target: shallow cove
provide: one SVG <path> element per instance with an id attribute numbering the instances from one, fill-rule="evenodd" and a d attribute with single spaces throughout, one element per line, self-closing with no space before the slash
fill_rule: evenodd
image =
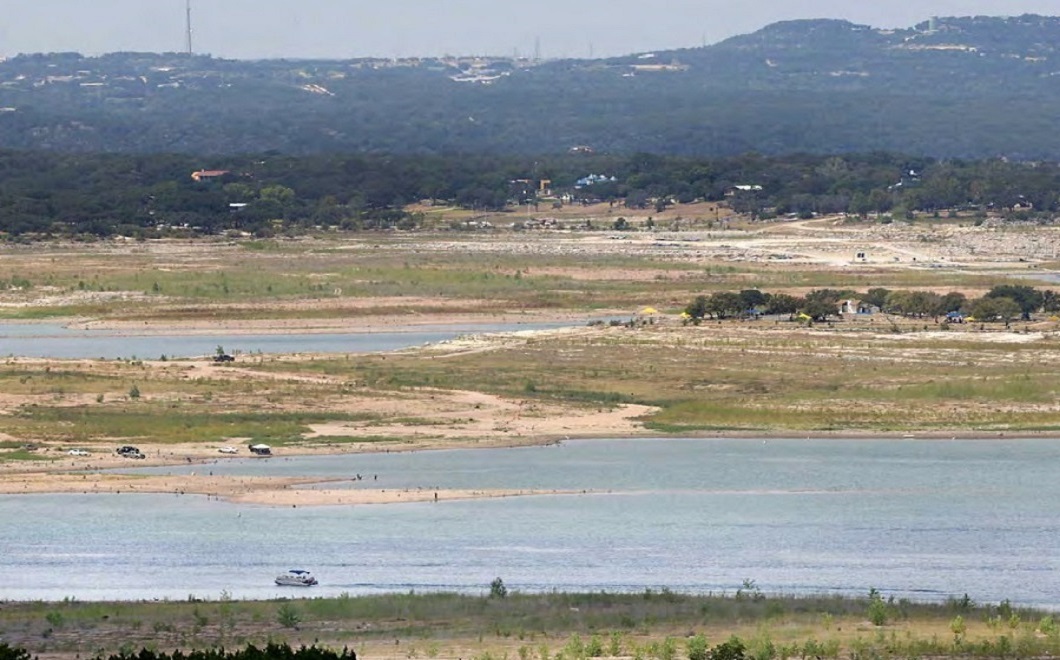
<path id="1" fill-rule="evenodd" d="M 212 356 L 220 345 L 230 353 L 356 353 L 389 351 L 448 340 L 466 334 L 548 329 L 568 326 L 572 323 L 474 324 L 403 327 L 387 331 L 343 332 L 302 332 L 259 334 L 231 332 L 220 334 L 137 334 L 133 331 L 88 330 L 70 329 L 58 324 L 0 323 L 0 356 L 69 359 L 156 359 L 163 355 L 171 358 Z"/>

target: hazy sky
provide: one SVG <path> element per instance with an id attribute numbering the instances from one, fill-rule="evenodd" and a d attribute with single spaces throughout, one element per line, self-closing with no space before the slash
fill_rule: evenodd
<path id="1" fill-rule="evenodd" d="M 402 56 L 454 54 L 533 54 L 537 39 L 543 57 L 579 57 L 612 55 L 717 42 L 731 35 L 753 31 L 771 22 L 796 18 L 843 18 L 880 27 L 911 26 L 931 16 L 1060 14 L 1060 0 L 481 0 L 192 0 L 195 51 L 233 58 Z M 0 57 L 32 52 L 77 51 L 90 55 L 116 51 L 183 51 L 185 0 L 3 0 L 0 6 Z"/>

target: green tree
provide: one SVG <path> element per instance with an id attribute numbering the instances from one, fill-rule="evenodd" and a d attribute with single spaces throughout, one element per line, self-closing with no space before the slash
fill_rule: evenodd
<path id="1" fill-rule="evenodd" d="M 861 301 L 871 306 L 874 306 L 882 310 L 886 307 L 888 295 L 891 293 L 888 289 L 880 287 L 871 288 L 861 297 Z"/>
<path id="2" fill-rule="evenodd" d="M 694 323 L 698 324 L 707 315 L 708 307 L 708 298 L 704 295 L 699 295 L 686 307 L 684 311 Z"/>
<path id="3" fill-rule="evenodd" d="M 802 299 L 786 294 L 774 294 L 770 296 L 765 312 L 768 314 L 794 314 L 804 302 Z"/>
<path id="4" fill-rule="evenodd" d="M 1050 290 L 1046 290 L 1042 292 L 1042 311 L 1050 313 L 1060 311 L 1060 295 L 1058 295 L 1056 291 Z"/>
<path id="5" fill-rule="evenodd" d="M 936 318 L 942 313 L 942 299 L 940 295 L 936 293 L 928 291 L 914 291 L 910 293 L 908 301 L 909 307 L 907 314 L 920 318 L 930 316 Z"/>
<path id="6" fill-rule="evenodd" d="M 1014 285 L 1009 284 L 994 286 L 984 297 L 991 298 L 1007 298 L 1015 301 L 1024 320 L 1029 320 L 1031 314 L 1042 308 L 1044 301 L 1043 293 L 1031 287 L 1024 285 Z"/>
<path id="7" fill-rule="evenodd" d="M 768 296 L 757 289 L 746 289 L 739 292 L 741 310 L 745 311 L 758 308 L 764 305 L 768 300 Z"/>
<path id="8" fill-rule="evenodd" d="M 279 185 L 270 185 L 262 188 L 259 195 L 261 200 L 273 202 L 282 206 L 286 206 L 295 201 L 296 197 L 295 191 L 287 186 Z"/>
<path id="9" fill-rule="evenodd" d="M 742 310 L 740 296 L 733 292 L 716 292 L 710 296 L 707 302 L 707 312 L 720 319 L 727 318 L 739 315 Z"/>
<path id="10" fill-rule="evenodd" d="M 1017 302 L 1009 298 L 984 297 L 972 302 L 970 312 L 973 317 L 979 321 L 984 322 L 1000 321 L 1007 324 L 1020 315 L 1020 307 Z"/>
<path id="11" fill-rule="evenodd" d="M 823 300 L 816 299 L 806 301 L 801 310 L 805 314 L 815 321 L 824 321 L 830 316 L 836 316 L 839 312 L 839 308 L 837 304 Z"/>
<path id="12" fill-rule="evenodd" d="M 962 293 L 953 291 L 943 295 L 940 304 L 943 313 L 956 312 L 962 310 L 967 304 L 967 297 Z"/>
<path id="13" fill-rule="evenodd" d="M 870 212 L 873 211 L 873 206 L 867 194 L 859 191 L 851 199 L 849 207 L 849 212 L 857 215 L 862 218 L 867 217 Z"/>

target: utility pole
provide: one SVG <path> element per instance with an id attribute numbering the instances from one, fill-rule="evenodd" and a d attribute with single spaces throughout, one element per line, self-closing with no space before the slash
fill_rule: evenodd
<path id="1" fill-rule="evenodd" d="M 186 0 L 186 50 L 188 55 L 193 55 L 193 41 L 192 18 L 192 13 L 191 0 Z"/>

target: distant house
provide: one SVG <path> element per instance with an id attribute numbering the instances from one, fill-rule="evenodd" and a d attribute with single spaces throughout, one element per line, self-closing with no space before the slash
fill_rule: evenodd
<path id="1" fill-rule="evenodd" d="M 763 186 L 756 184 L 738 184 L 740 185 L 735 185 L 726 190 L 726 196 L 731 197 L 740 193 L 759 192 L 763 190 Z"/>
<path id="2" fill-rule="evenodd" d="M 231 173 L 227 170 L 207 170 L 203 169 L 192 173 L 191 177 L 194 181 L 199 182 L 206 180 L 214 179 L 222 177 Z"/>
<path id="3" fill-rule="evenodd" d="M 903 173 L 902 178 L 896 183 L 888 187 L 891 190 L 898 190 L 904 188 L 919 187 L 921 183 L 921 174 L 915 170 L 911 169 Z"/>
<path id="4" fill-rule="evenodd" d="M 599 183 L 615 182 L 617 181 L 616 177 L 597 174 L 590 174 L 577 180 L 575 184 L 575 188 L 579 189 Z"/>
<path id="5" fill-rule="evenodd" d="M 880 311 L 879 307 L 854 299 L 840 301 L 840 315 L 869 315 L 879 313 Z"/>

